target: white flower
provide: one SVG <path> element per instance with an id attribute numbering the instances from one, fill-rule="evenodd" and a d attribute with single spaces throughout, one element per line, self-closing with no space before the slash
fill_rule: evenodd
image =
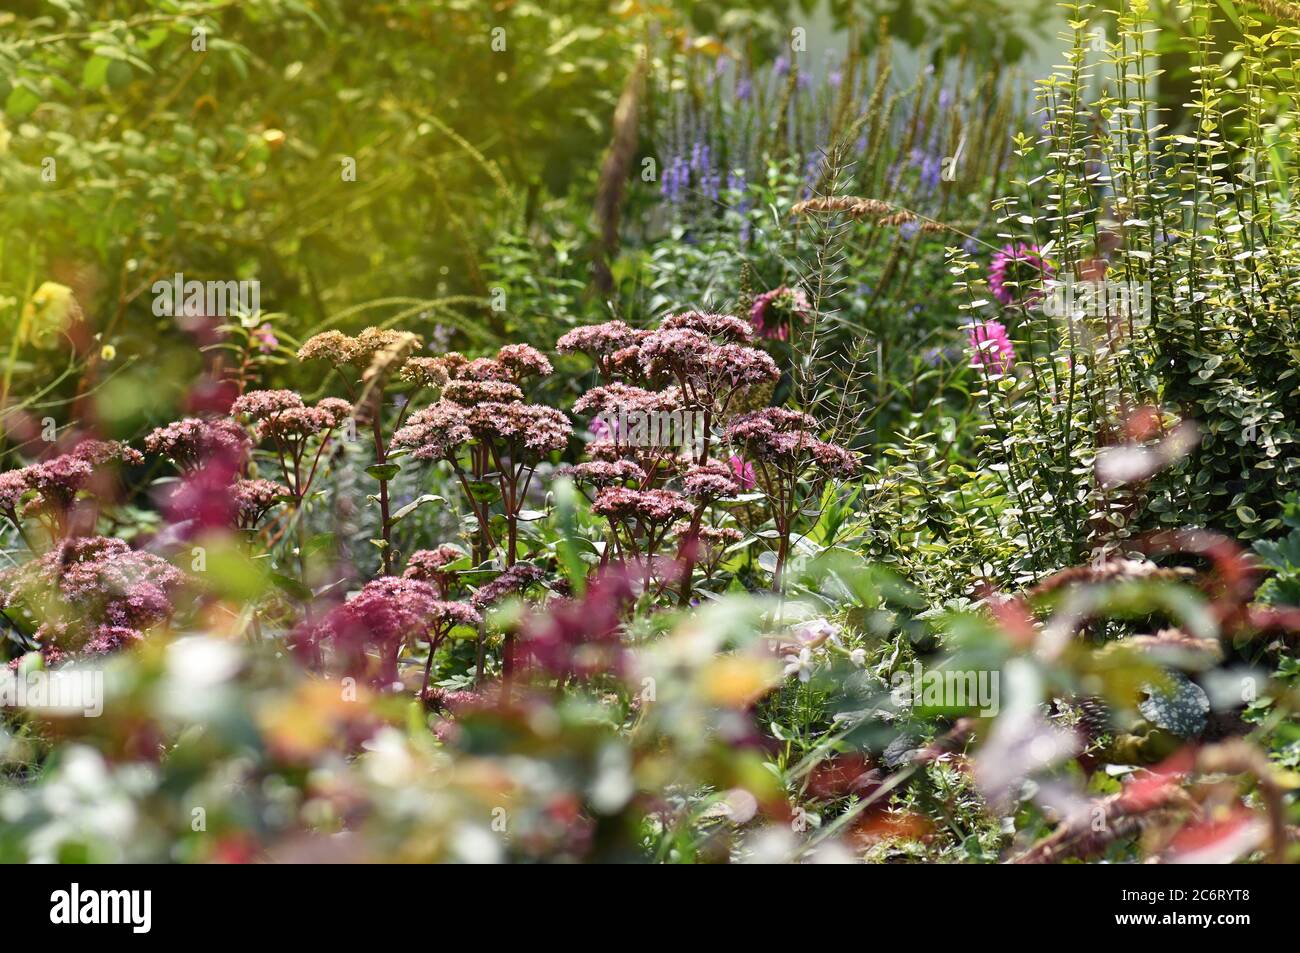
<path id="1" fill-rule="evenodd" d="M 836 637 L 840 631 L 839 626 L 834 625 L 825 619 L 814 619 L 798 626 L 793 630 L 793 634 L 798 644 L 812 648 L 816 648 L 828 640 Z"/>
<path id="2" fill-rule="evenodd" d="M 812 672 L 812 657 L 811 650 L 807 647 L 803 647 L 798 653 L 785 656 L 784 660 L 786 664 L 783 674 L 785 676 L 798 675 L 800 681 L 806 683 L 810 680 Z"/>
<path id="3" fill-rule="evenodd" d="M 857 648 L 850 651 L 849 656 L 851 663 L 859 667 L 865 666 L 866 656 L 865 649 Z"/>

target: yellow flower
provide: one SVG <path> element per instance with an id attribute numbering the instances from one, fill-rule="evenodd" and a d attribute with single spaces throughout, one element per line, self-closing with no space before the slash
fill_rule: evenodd
<path id="1" fill-rule="evenodd" d="M 751 704 L 769 690 L 778 681 L 779 671 L 773 660 L 755 655 L 723 655 L 712 660 L 700 673 L 700 685 L 703 696 L 710 701 L 726 707 L 740 708 Z"/>
<path id="2" fill-rule="evenodd" d="M 116 357 L 116 347 L 110 344 L 105 344 L 101 349 L 101 359 L 107 362 L 113 361 Z"/>
<path id="3" fill-rule="evenodd" d="M 60 336 L 80 315 L 80 310 L 71 288 L 48 280 L 40 286 L 26 304 L 23 311 L 20 338 L 37 346 L 46 348 L 54 346 Z"/>

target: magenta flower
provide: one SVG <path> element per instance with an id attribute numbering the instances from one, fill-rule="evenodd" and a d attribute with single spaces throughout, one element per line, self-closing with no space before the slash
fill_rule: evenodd
<path id="1" fill-rule="evenodd" d="M 1056 268 L 1040 255 L 1038 246 L 1019 243 L 1006 246 L 994 255 L 991 262 L 988 277 L 990 288 L 995 297 L 1004 305 L 1011 306 L 1018 303 L 1027 304 L 1042 296 L 1042 290 L 1035 286 L 1056 274 Z"/>
<path id="2" fill-rule="evenodd" d="M 746 343 L 751 342 L 753 335 L 753 328 L 741 319 L 731 315 L 699 312 L 692 311 L 668 316 L 659 326 L 663 329 L 674 329 L 683 328 L 699 331 L 710 336 L 733 342 Z"/>
<path id="3" fill-rule="evenodd" d="M 466 556 L 465 550 L 454 544 L 443 544 L 431 550 L 416 550 L 408 559 L 403 578 L 431 581 L 437 580 L 444 575 L 444 567 Z"/>
<path id="4" fill-rule="evenodd" d="M 752 490 L 756 484 L 756 474 L 753 464 L 745 460 L 740 455 L 734 454 L 729 458 L 729 464 L 732 471 L 744 491 Z"/>
<path id="5" fill-rule="evenodd" d="M 524 621 L 522 642 L 514 650 L 519 662 L 553 676 L 589 679 L 603 672 L 622 673 L 628 659 L 621 637 L 624 612 L 636 597 L 630 577 L 624 572 L 607 569 L 597 575 L 581 600 L 562 599 L 551 602 L 544 611 L 532 614 Z"/>
<path id="6" fill-rule="evenodd" d="M 972 367 L 983 367 L 991 373 L 1000 374 L 1006 373 L 1015 362 L 1015 351 L 1006 329 L 1002 323 L 990 320 L 971 324 L 967 328 L 972 354 Z"/>
<path id="7" fill-rule="evenodd" d="M 158 494 L 164 512 L 182 539 L 191 539 L 207 530 L 220 530 L 233 526 L 244 512 L 243 502 L 235 494 L 232 487 L 238 475 L 237 466 L 224 458 L 214 457 L 211 461 L 186 471 L 179 482 L 169 485 Z"/>
<path id="8" fill-rule="evenodd" d="M 258 348 L 261 353 L 270 353 L 275 351 L 279 347 L 279 342 L 273 331 L 271 323 L 265 323 L 254 331 L 252 336 L 257 342 Z"/>
<path id="9" fill-rule="evenodd" d="M 664 525 L 692 514 L 693 508 L 678 492 L 663 489 L 637 490 L 616 486 L 601 489 L 592 506 L 592 511 L 613 520 L 646 525 Z"/>
<path id="10" fill-rule="evenodd" d="M 187 581 L 183 573 L 156 555 L 131 549 L 127 542 L 107 537 L 76 537 L 66 540 L 39 557 L 0 574 L 0 605 L 11 618 L 22 618 L 38 626 L 35 636 L 44 648 L 53 647 L 68 655 L 81 651 L 100 652 L 140 640 L 137 634 L 168 620 L 174 611 L 173 601 Z M 98 634 L 106 637 L 95 643 Z"/>
<path id="11" fill-rule="evenodd" d="M 787 340 L 790 332 L 791 319 L 796 318 L 804 321 L 811 306 L 803 290 L 781 286 L 758 296 L 751 307 L 750 320 L 756 334 L 769 339 Z"/>
<path id="12" fill-rule="evenodd" d="M 562 353 L 584 352 L 592 357 L 604 378 L 609 379 L 614 369 L 613 355 L 634 345 L 644 336 L 645 332 L 632 328 L 622 321 L 614 320 L 600 324 L 578 327 L 566 333 L 557 341 L 556 350 Z"/>
<path id="13" fill-rule="evenodd" d="M 398 656 L 404 645 L 422 640 L 429 641 L 431 654 L 455 625 L 476 626 L 481 620 L 479 614 L 468 604 L 440 600 L 437 589 L 425 581 L 411 578 L 380 577 L 366 585 L 348 601 L 335 607 L 317 623 L 302 623 L 289 637 L 290 646 L 306 660 L 320 660 L 323 645 L 331 644 L 340 667 L 347 675 L 365 677 L 376 687 L 390 686 L 398 680 Z M 426 665 L 424 689 L 428 687 L 429 669 Z"/>

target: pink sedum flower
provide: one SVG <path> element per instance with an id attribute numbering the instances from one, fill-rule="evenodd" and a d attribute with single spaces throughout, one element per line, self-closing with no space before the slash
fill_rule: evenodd
<path id="1" fill-rule="evenodd" d="M 230 409 L 231 416 L 246 416 L 254 420 L 263 420 L 292 409 L 299 409 L 305 406 L 301 397 L 293 391 L 282 389 L 277 390 L 258 390 L 247 392 L 236 399 Z"/>
<path id="2" fill-rule="evenodd" d="M 541 352 L 527 344 L 506 345 L 499 349 L 496 359 L 499 364 L 508 370 L 516 381 L 529 377 L 548 376 L 553 372 L 553 365 Z"/>
<path id="3" fill-rule="evenodd" d="M 732 468 L 719 462 L 694 465 L 686 473 L 682 481 L 682 489 L 686 496 L 702 501 L 710 501 L 715 499 L 733 496 L 741 491 L 742 485 Z"/>

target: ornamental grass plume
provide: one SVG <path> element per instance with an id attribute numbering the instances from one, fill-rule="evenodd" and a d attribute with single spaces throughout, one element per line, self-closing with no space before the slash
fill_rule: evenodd
<path id="1" fill-rule="evenodd" d="M 408 331 L 371 326 L 360 332 L 354 340 L 350 361 L 363 369 L 363 375 L 372 377 L 379 373 L 390 374 L 400 369 L 412 352 L 422 345 L 421 337 Z"/>
<path id="2" fill-rule="evenodd" d="M 298 361 L 323 360 L 333 365 L 340 365 L 352 363 L 357 352 L 356 342 L 353 338 L 337 330 L 331 330 L 314 335 L 307 339 L 297 351 Z"/>
<path id="3" fill-rule="evenodd" d="M 351 402 L 330 398 L 326 401 L 337 401 L 337 421 L 333 426 L 354 415 L 369 422 L 375 459 L 374 468 L 367 471 L 378 481 L 377 499 L 380 511 L 381 559 L 383 572 L 390 576 L 393 571 L 392 524 L 388 487 L 394 470 L 389 461 L 389 443 L 384 432 L 383 419 L 388 388 L 394 384 L 413 384 L 417 387 L 440 386 L 447 379 L 442 365 L 434 366 L 430 359 L 413 356 L 423 343 L 421 336 L 406 331 L 371 326 L 352 338 L 334 330 L 315 335 L 303 344 L 298 353 L 299 360 L 323 359 L 337 372 L 343 383 Z M 309 472 L 308 485 L 328 441 L 322 440 Z M 409 399 L 403 406 L 394 429 L 399 429 L 410 405 Z M 332 412 L 323 400 L 315 409 Z M 295 482 L 294 489 L 297 495 L 300 486 Z"/>

